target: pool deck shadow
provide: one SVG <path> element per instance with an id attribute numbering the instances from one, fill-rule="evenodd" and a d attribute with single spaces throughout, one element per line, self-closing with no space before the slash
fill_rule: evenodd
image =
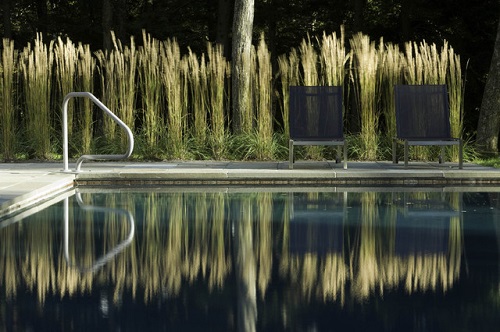
<path id="1" fill-rule="evenodd" d="M 295 186 L 334 187 L 364 186 L 368 187 L 385 186 L 403 187 L 408 186 L 452 186 L 468 188 L 475 191 L 485 188 L 489 190 L 500 190 L 500 169 L 465 163 L 461 171 L 455 163 L 411 162 L 406 169 L 402 163 L 394 165 L 391 161 L 368 162 L 348 162 L 348 169 L 344 170 L 341 164 L 328 161 L 297 161 L 290 170 L 287 161 L 244 162 L 230 161 L 170 161 L 168 162 L 101 162 L 83 163 L 80 173 L 73 172 L 74 164 L 70 164 L 70 172 L 63 172 L 63 163 L 0 163 L 0 217 L 28 208 L 68 190 L 78 187 L 102 187 L 108 186 L 133 188 L 134 187 L 155 186 L 159 187 L 200 186 L 282 187 Z"/>

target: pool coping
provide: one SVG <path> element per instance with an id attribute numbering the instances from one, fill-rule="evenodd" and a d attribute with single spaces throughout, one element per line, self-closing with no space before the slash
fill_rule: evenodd
<path id="1" fill-rule="evenodd" d="M 406 170 L 403 165 L 389 162 L 349 162 L 347 171 L 334 162 L 322 161 L 318 162 L 308 161 L 297 162 L 293 170 L 288 168 L 288 162 L 187 161 L 176 162 L 138 163 L 134 162 L 118 163 L 84 163 L 80 173 L 63 172 L 61 163 L 0 163 L 0 219 L 37 205 L 66 191 L 76 188 L 109 188 L 170 187 L 178 189 L 182 187 L 204 187 L 211 186 L 240 188 L 257 187 L 275 190 L 280 187 L 297 187 L 310 188 L 318 187 L 343 189 L 356 188 L 395 187 L 399 188 L 434 187 L 452 190 L 500 190 L 500 169 L 464 163 L 464 169 L 460 170 L 452 163 L 447 164 L 429 163 L 412 163 Z"/>

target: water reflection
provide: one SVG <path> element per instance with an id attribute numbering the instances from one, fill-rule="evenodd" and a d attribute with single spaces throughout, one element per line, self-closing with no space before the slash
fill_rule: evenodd
<path id="1" fill-rule="evenodd" d="M 279 310 L 275 314 L 281 326 L 289 326 L 298 318 L 293 316 L 296 308 L 312 303 L 335 303 L 339 308 L 400 291 L 409 296 L 416 293 L 446 294 L 459 282 L 463 268 L 464 247 L 463 192 L 320 192 L 229 194 L 220 192 L 184 193 L 153 192 L 86 193 L 78 194 L 21 221 L 0 223 L 0 287 L 5 299 L 15 300 L 18 295 L 26 290 L 34 295 L 42 308 L 50 295 L 59 298 L 81 296 L 97 292 L 101 314 L 107 317 L 113 306 L 121 306 L 124 296 L 151 305 L 186 297 L 186 289 L 192 287 L 201 299 L 213 294 L 232 294 L 224 310 L 228 326 L 247 331 L 256 331 L 261 318 L 258 304 L 279 300 Z"/>
<path id="2" fill-rule="evenodd" d="M 107 252 L 97 259 L 93 259 L 90 265 L 79 265 L 73 262 L 74 257 L 69 257 L 75 255 L 75 251 L 72 251 L 72 255 L 70 255 L 70 242 L 69 209 L 69 198 L 64 198 L 64 256 L 68 265 L 77 268 L 81 273 L 90 272 L 95 272 L 131 244 L 134 237 L 135 229 L 135 224 L 134 219 L 130 211 L 124 209 L 104 207 L 87 204 L 83 202 L 80 192 L 75 192 L 75 198 L 80 209 L 93 213 L 115 214 L 123 216 L 126 220 L 128 228 L 128 233 L 125 239 Z M 88 236 L 93 233 L 91 232 L 84 232 L 85 238 L 84 243 L 84 247 L 88 246 L 89 241 L 94 240 Z M 72 233 L 73 237 L 77 236 L 80 232 L 77 231 Z"/>

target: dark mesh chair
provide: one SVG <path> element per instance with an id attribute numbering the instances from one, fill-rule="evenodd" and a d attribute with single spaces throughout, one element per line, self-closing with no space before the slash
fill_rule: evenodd
<path id="1" fill-rule="evenodd" d="M 396 119 L 397 133 L 397 137 L 393 141 L 392 151 L 393 159 L 393 163 L 398 163 L 397 152 L 397 142 L 404 144 L 404 159 L 405 167 L 408 167 L 408 146 L 429 146 L 434 145 L 441 146 L 440 163 L 444 162 L 444 146 L 459 145 L 459 168 L 462 169 L 463 163 L 463 153 L 462 140 L 459 138 L 452 138 L 450 128 L 448 95 L 447 90 L 445 85 L 395 85 L 395 92 Z"/>
<path id="2" fill-rule="evenodd" d="M 347 169 L 347 151 L 343 133 L 342 100 L 342 88 L 335 86 L 290 86 L 290 93 L 289 106 L 290 111 L 289 120 L 290 129 L 289 152 L 289 168 L 293 169 L 294 158 L 293 149 L 294 145 L 332 145 L 343 146 L 343 151 L 344 169 Z M 341 161 L 338 156 L 336 162 Z"/>

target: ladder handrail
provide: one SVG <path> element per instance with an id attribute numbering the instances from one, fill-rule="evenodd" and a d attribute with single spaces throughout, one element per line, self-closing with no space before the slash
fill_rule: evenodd
<path id="1" fill-rule="evenodd" d="M 121 127 L 127 132 L 129 145 L 126 153 L 122 155 L 83 155 L 77 160 L 76 165 L 75 172 L 79 172 L 82 164 L 84 160 L 114 160 L 125 159 L 131 156 L 134 146 L 134 141 L 133 134 L 129 127 L 90 92 L 71 92 L 66 95 L 63 101 L 62 117 L 63 127 L 63 172 L 69 172 L 68 161 L 68 135 L 67 112 L 69 100 L 72 98 L 81 97 L 89 98 L 96 105 L 108 115 Z"/>

